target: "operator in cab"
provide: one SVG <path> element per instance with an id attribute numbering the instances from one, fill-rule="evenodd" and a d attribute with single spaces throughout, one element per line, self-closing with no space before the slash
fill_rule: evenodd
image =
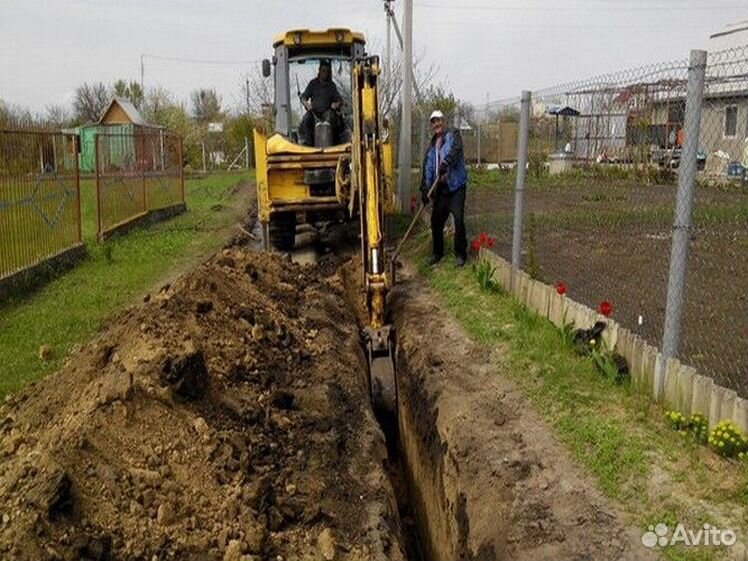
<path id="1" fill-rule="evenodd" d="M 300 140 L 301 144 L 315 146 L 315 123 L 320 120 L 329 122 L 332 126 L 333 136 L 337 141 L 343 129 L 342 117 L 338 113 L 343 101 L 331 77 L 331 63 L 327 60 L 321 60 L 317 77 L 311 80 L 301 95 L 301 101 L 307 110 L 299 126 Z"/>

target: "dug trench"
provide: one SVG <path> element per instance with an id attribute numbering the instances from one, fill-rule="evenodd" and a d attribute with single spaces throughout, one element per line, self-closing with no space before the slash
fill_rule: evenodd
<path id="1" fill-rule="evenodd" d="M 386 441 L 370 409 L 360 340 L 360 274 L 354 260 L 328 254 L 315 265 L 301 266 L 282 258 L 231 246 L 113 320 L 95 339 L 72 355 L 60 371 L 6 400 L 0 411 L 0 558 L 14 560 L 201 560 L 246 561 L 263 559 L 611 559 L 648 558 L 622 516 L 583 477 L 520 395 L 489 366 L 496 361 L 472 342 L 440 307 L 419 278 L 406 268 L 392 296 L 392 311 L 398 334 L 399 430 Z"/>
<path id="2" fill-rule="evenodd" d="M 500 370 L 504 367 L 502 357 L 472 341 L 453 317 L 444 311 L 423 278 L 406 266 L 391 299 L 398 339 L 399 423 L 398 448 L 399 460 L 407 485 L 423 559 L 530 560 L 553 559 L 653 559 L 653 553 L 642 546 L 641 531 L 609 502 L 571 460 L 566 451 L 553 437 L 553 431 Z"/>

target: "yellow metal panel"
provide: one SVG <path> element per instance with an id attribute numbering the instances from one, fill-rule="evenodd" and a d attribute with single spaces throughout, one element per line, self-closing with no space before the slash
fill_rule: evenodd
<path id="1" fill-rule="evenodd" d="M 383 180 L 384 184 L 384 209 L 387 214 L 391 214 L 395 212 L 394 167 L 393 146 L 389 139 L 381 145 L 382 163 L 382 170 L 384 174 Z"/>
<path id="2" fill-rule="evenodd" d="M 376 89 L 369 87 L 365 87 L 362 92 L 362 100 L 363 118 L 367 128 L 371 130 L 375 125 L 377 117 L 377 104 Z"/>
<path id="3" fill-rule="evenodd" d="M 281 44 L 288 46 L 332 46 L 341 44 L 346 45 L 350 45 L 355 42 L 365 43 L 364 35 L 346 28 L 332 28 L 324 31 L 314 31 L 307 29 L 300 29 L 290 30 L 275 37 L 273 43 L 273 47 L 277 47 Z M 297 36 L 301 41 L 297 44 Z"/>
<path id="4" fill-rule="evenodd" d="M 309 197 L 309 189 L 303 180 L 303 170 L 270 170 L 268 174 L 268 190 L 270 203 L 280 200 L 287 202 L 297 202 Z"/>
<path id="5" fill-rule="evenodd" d="M 267 139 L 266 135 L 256 129 L 253 130 L 255 155 L 258 213 L 261 222 L 269 222 L 269 202 L 268 189 L 267 166 L 267 158 L 266 145 Z"/>
<path id="6" fill-rule="evenodd" d="M 379 205 L 378 180 L 377 171 L 374 158 L 371 151 L 366 151 L 366 201 L 367 205 L 366 209 L 366 215 L 368 235 L 368 244 L 370 248 L 378 247 L 381 240 L 381 232 L 379 220 L 379 214 L 380 210 Z"/>
<path id="7" fill-rule="evenodd" d="M 350 148 L 350 143 L 324 148 L 318 148 L 299 145 L 292 142 L 283 136 L 276 133 L 267 140 L 267 152 L 269 155 L 280 154 L 331 154 L 342 153 L 346 151 Z"/>

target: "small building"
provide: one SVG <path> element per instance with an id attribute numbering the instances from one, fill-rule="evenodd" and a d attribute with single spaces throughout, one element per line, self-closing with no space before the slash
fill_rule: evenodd
<path id="1" fill-rule="evenodd" d="M 135 135 L 159 134 L 163 127 L 146 123 L 139 111 L 128 99 L 114 96 L 97 122 L 79 126 L 73 130 L 80 138 L 81 145 L 80 150 L 79 164 L 81 173 L 93 173 L 95 169 L 95 138 L 97 134 L 118 135 L 108 144 L 110 152 L 106 155 L 108 163 L 119 164 L 124 160 L 139 161 L 138 153 L 142 151 L 136 144 Z"/>

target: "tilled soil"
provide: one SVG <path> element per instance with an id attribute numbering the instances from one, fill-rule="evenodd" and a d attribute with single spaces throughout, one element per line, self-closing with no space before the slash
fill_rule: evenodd
<path id="1" fill-rule="evenodd" d="M 345 305 L 344 291 L 338 274 L 296 265 L 283 258 L 228 248 L 115 320 L 94 340 L 72 356 L 58 373 L 6 400 L 0 411 L 0 558 L 20 561 L 103 560 L 401 559 L 397 509 L 383 465 L 387 450 L 369 407 L 355 319 Z"/>

